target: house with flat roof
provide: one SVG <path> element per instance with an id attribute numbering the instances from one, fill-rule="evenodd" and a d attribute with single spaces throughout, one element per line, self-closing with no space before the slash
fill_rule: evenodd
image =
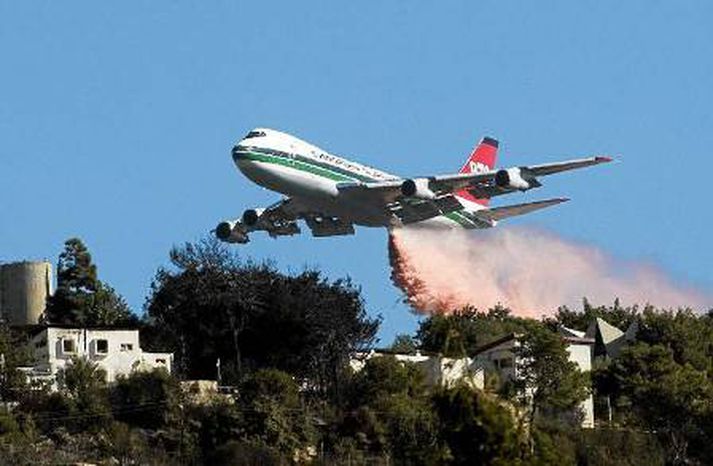
<path id="1" fill-rule="evenodd" d="M 30 381 L 44 381 L 49 383 L 52 388 L 57 389 L 57 374 L 62 371 L 74 357 L 85 358 L 93 362 L 106 373 L 106 381 L 110 383 L 115 381 L 119 375 L 127 375 L 135 371 L 148 370 L 159 368 L 171 372 L 173 360 L 173 353 L 155 353 L 142 351 L 139 342 L 139 333 L 138 329 L 102 328 L 82 328 L 52 325 L 30 329 L 29 347 L 33 360 L 33 366 L 21 368 Z"/>

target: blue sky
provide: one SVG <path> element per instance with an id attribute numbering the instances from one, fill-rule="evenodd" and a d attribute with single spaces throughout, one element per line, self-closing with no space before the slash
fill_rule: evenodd
<path id="1" fill-rule="evenodd" d="M 549 178 L 543 190 L 515 197 L 517 201 L 564 195 L 574 198 L 572 203 L 513 222 L 536 225 L 596 246 L 620 258 L 655 261 L 677 278 L 713 290 L 709 177 L 713 172 L 713 5 L 709 2 L 608 1 L 588 2 L 231 2 L 26 2 L 0 1 L 0 260 L 56 258 L 66 238 L 80 235 L 92 249 L 102 278 L 117 288 L 139 312 L 154 272 L 166 262 L 170 246 L 202 237 L 221 219 L 238 217 L 244 209 L 272 202 L 277 196 L 248 183 L 234 168 L 228 153 L 234 142 L 252 127 L 265 126 L 288 131 L 335 153 L 408 176 L 456 171 L 473 144 L 485 133 L 501 139 L 501 163 L 526 164 L 601 153 L 618 156 L 617 165 Z M 307 236 L 277 241 L 258 235 L 241 252 L 257 260 L 273 259 L 282 270 L 298 271 L 316 265 L 333 278 L 349 275 L 362 287 L 370 313 L 383 314 L 382 338 L 387 344 L 395 333 L 413 331 L 417 323 L 389 281 L 385 231 L 361 229 L 355 237 L 315 240 Z"/>

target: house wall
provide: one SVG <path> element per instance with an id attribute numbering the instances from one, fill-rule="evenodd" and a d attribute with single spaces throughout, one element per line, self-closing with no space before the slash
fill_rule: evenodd
<path id="1" fill-rule="evenodd" d="M 169 353 L 151 353 L 143 352 L 139 345 L 139 331 L 135 330 L 70 329 L 54 327 L 49 327 L 34 337 L 29 344 L 34 357 L 34 363 L 33 372 L 55 375 L 59 370 L 64 369 L 73 357 L 84 357 L 95 363 L 106 372 L 107 382 L 114 382 L 119 375 L 127 375 L 136 370 L 144 370 L 161 367 L 171 372 L 173 354 Z"/>
<path id="2" fill-rule="evenodd" d="M 569 356 L 569 360 L 576 363 L 582 372 L 590 372 L 592 368 L 592 356 L 593 346 L 590 344 L 568 344 L 567 349 Z M 591 393 L 580 405 L 584 418 L 582 422 L 582 427 L 590 428 L 594 428 L 594 411 L 593 396 Z"/>

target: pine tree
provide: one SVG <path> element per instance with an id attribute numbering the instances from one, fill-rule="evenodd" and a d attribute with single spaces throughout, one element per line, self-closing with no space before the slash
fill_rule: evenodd
<path id="1" fill-rule="evenodd" d="M 53 296 L 49 298 L 46 316 L 46 320 L 52 324 L 63 324 L 83 326 L 100 326 L 125 325 L 138 322 L 123 298 L 110 286 L 98 280 L 97 268 L 87 247 L 80 238 L 71 238 L 65 242 L 64 249 L 59 258 L 57 268 L 57 288 Z"/>

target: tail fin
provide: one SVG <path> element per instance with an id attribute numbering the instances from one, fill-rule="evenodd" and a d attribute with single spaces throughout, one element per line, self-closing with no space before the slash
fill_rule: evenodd
<path id="1" fill-rule="evenodd" d="M 489 137 L 484 137 L 480 142 L 473 150 L 468 159 L 461 169 L 459 173 L 477 173 L 489 171 L 493 169 L 496 162 L 498 146 L 498 141 Z M 477 203 L 483 206 L 487 206 L 490 199 L 478 199 L 466 189 L 454 193 L 455 195 L 467 201 Z"/>

